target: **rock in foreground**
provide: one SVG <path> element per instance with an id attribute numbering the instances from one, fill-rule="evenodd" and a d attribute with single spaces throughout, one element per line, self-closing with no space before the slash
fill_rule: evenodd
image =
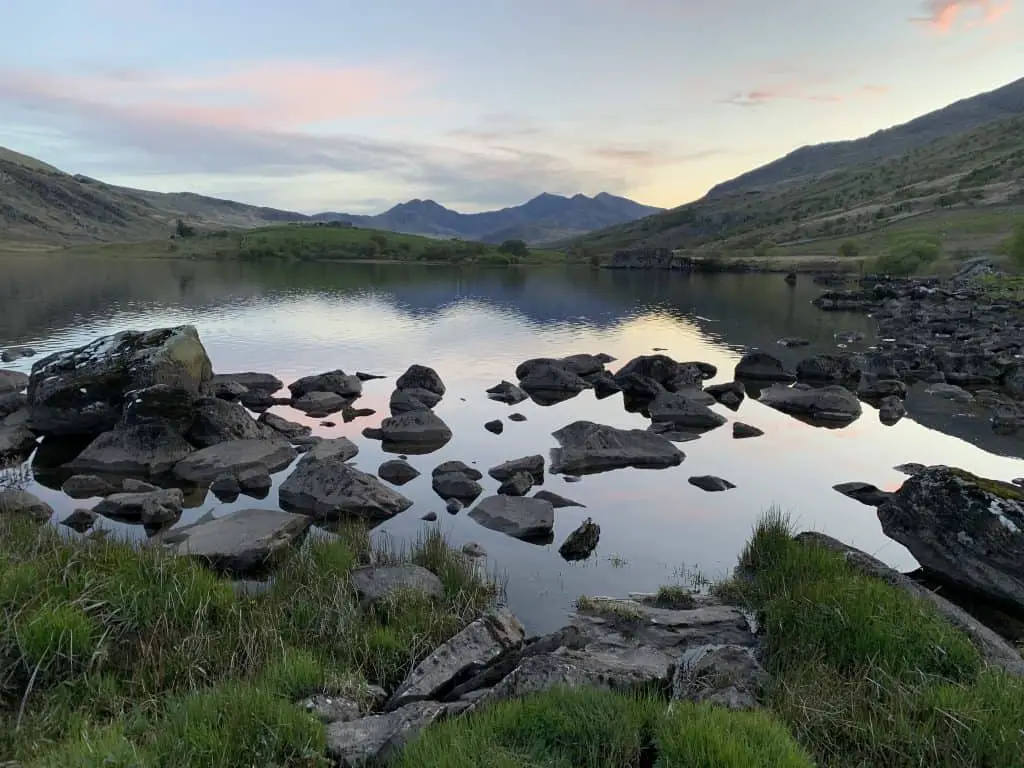
<path id="1" fill-rule="evenodd" d="M 268 472 L 275 472 L 284 468 L 294 460 L 297 455 L 296 451 L 284 440 L 236 440 L 225 442 L 197 451 L 178 463 L 174 468 L 174 474 L 182 480 L 199 485 L 208 485 L 221 476 L 226 474 L 237 475 L 243 470 L 258 466 L 264 467 Z"/>
<path id="2" fill-rule="evenodd" d="M 553 531 L 554 517 L 554 509 L 550 503 L 542 499 L 501 495 L 494 495 L 481 500 L 468 514 L 471 518 L 485 527 L 523 540 L 537 540 L 550 537 Z"/>
<path id="3" fill-rule="evenodd" d="M 65 465 L 66 469 L 78 473 L 96 473 L 108 475 L 158 476 L 169 472 L 178 464 L 193 454 L 193 447 L 169 425 L 156 422 L 126 427 L 121 427 L 97 436 L 81 454 Z"/>
<path id="4" fill-rule="evenodd" d="M 574 561 L 583 560 L 589 557 L 597 547 L 600 536 L 600 526 L 593 522 L 591 518 L 586 518 L 582 524 L 569 535 L 559 548 L 560 555 L 567 561 Z"/>
<path id="5" fill-rule="evenodd" d="M 930 467 L 906 480 L 903 485 L 877 512 L 885 534 L 906 546 L 922 566 L 937 579 L 1024 609 L 1024 491 L 1011 484 L 978 477 L 964 471 L 947 467 Z"/>
<path id="6" fill-rule="evenodd" d="M 315 450 L 301 460 L 291 474 L 280 487 L 279 496 L 282 507 L 309 515 L 321 520 L 337 520 L 349 517 L 376 522 L 388 519 L 412 506 L 412 501 L 382 483 L 374 476 L 360 471 L 345 462 L 343 455 L 323 457 L 317 456 Z"/>
<path id="7" fill-rule="evenodd" d="M 381 567 L 369 566 L 357 568 L 351 572 L 351 581 L 361 602 L 367 605 L 373 604 L 396 592 L 411 590 L 417 591 L 432 599 L 440 599 L 444 593 L 443 583 L 436 575 L 422 566 L 408 564 L 395 566 Z"/>
<path id="8" fill-rule="evenodd" d="M 337 722 L 328 725 L 326 729 L 327 754 L 339 768 L 360 768 L 364 766 L 384 763 L 395 755 L 407 741 L 413 738 L 424 728 L 443 717 L 448 710 L 448 706 L 434 702 L 423 701 L 414 703 L 393 712 L 365 717 L 357 720 Z"/>
<path id="9" fill-rule="evenodd" d="M 577 421 L 553 433 L 560 446 L 552 451 L 551 473 L 558 474 L 583 475 L 629 467 L 640 468 L 664 468 L 680 465 L 685 457 L 684 453 L 662 436 L 641 429 L 625 430 L 586 421 Z"/>

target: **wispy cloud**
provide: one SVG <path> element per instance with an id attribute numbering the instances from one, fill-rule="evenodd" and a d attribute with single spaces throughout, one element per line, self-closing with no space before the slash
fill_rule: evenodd
<path id="1" fill-rule="evenodd" d="M 948 33 L 960 26 L 985 26 L 995 24 L 1012 10 L 1012 0 L 924 0 L 922 15 L 911 19 L 917 23 L 922 23 L 940 33 Z"/>
<path id="2" fill-rule="evenodd" d="M 605 145 L 595 148 L 590 154 L 599 160 L 640 168 L 655 168 L 699 161 L 724 154 L 726 150 L 715 148 L 681 153 L 665 147 L 647 147 L 616 145 Z"/>
<path id="3" fill-rule="evenodd" d="M 722 101 L 726 103 L 743 107 L 758 107 L 781 101 L 799 101 L 821 103 L 837 103 L 851 100 L 859 97 L 884 95 L 890 91 L 888 86 L 876 84 L 867 84 L 848 89 L 817 89 L 805 84 L 793 82 L 787 82 L 734 93 Z"/>

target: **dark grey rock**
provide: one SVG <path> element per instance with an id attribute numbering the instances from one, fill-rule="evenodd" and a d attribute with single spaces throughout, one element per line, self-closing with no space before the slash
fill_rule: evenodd
<path id="1" fill-rule="evenodd" d="M 483 487 L 469 475 L 460 471 L 450 471 L 442 473 L 435 473 L 432 477 L 432 488 L 443 500 L 457 499 L 464 504 L 472 503 L 483 491 Z"/>
<path id="2" fill-rule="evenodd" d="M 242 469 L 238 473 L 237 478 L 239 487 L 242 493 L 259 498 L 265 497 L 271 488 L 273 483 L 269 472 L 265 466 L 256 466 Z"/>
<path id="3" fill-rule="evenodd" d="M 276 472 L 288 466 L 297 456 L 295 449 L 284 440 L 256 440 L 250 439 L 224 442 L 195 452 L 177 463 L 174 467 L 174 474 L 182 480 L 199 485 L 211 483 L 218 477 L 225 474 L 237 475 L 243 470 L 257 466 L 265 468 L 269 472 Z"/>
<path id="4" fill-rule="evenodd" d="M 159 486 L 133 478 L 125 478 L 122 483 L 121 488 L 124 492 L 131 493 L 147 493 L 162 490 Z"/>
<path id="5" fill-rule="evenodd" d="M 407 453 L 427 453 L 441 448 L 451 440 L 452 433 L 447 424 L 431 410 L 408 412 L 384 419 L 378 430 L 364 430 L 363 435 L 372 439 L 379 439 L 392 448 L 400 448 Z"/>
<path id="6" fill-rule="evenodd" d="M 636 404 L 641 407 L 652 401 L 660 394 L 667 390 L 657 381 L 649 377 L 636 373 L 615 376 L 615 382 L 626 399 L 627 405 Z"/>
<path id="7" fill-rule="evenodd" d="M 371 715 L 355 720 L 330 723 L 326 728 L 327 755 L 340 768 L 354 768 L 385 763 L 397 754 L 405 744 L 419 734 L 424 728 L 446 716 L 448 705 L 433 702 L 421 701 L 386 714 Z"/>
<path id="8" fill-rule="evenodd" d="M 486 551 L 482 546 L 475 542 L 469 542 L 462 547 L 461 552 L 472 559 L 481 558 L 487 555 Z"/>
<path id="9" fill-rule="evenodd" d="M 385 461 L 379 466 L 377 474 L 382 479 L 394 485 L 400 486 L 404 485 L 419 476 L 421 473 L 405 461 L 396 459 Z"/>
<path id="10" fill-rule="evenodd" d="M 474 480 L 479 480 L 483 478 L 483 474 L 477 469 L 462 462 L 457 460 L 444 462 L 436 467 L 432 471 L 432 477 L 453 473 L 460 473 L 465 475 Z"/>
<path id="11" fill-rule="evenodd" d="M 28 387 L 30 382 L 30 377 L 22 372 L 7 370 L 0 370 L 0 394 L 5 394 L 18 393 Z"/>
<path id="12" fill-rule="evenodd" d="M 342 437 L 330 439 L 319 439 L 314 443 L 304 459 L 337 459 L 346 462 L 355 457 L 359 451 L 358 447 L 349 438 Z"/>
<path id="13" fill-rule="evenodd" d="M 499 435 L 503 433 L 504 429 L 504 423 L 500 420 L 493 420 L 486 423 L 484 426 L 486 430 L 494 434 Z"/>
<path id="14" fill-rule="evenodd" d="M 394 416 L 415 411 L 430 411 L 439 400 L 437 396 L 425 390 L 396 390 L 392 393 L 389 403 L 390 412 Z"/>
<path id="15" fill-rule="evenodd" d="M 54 509 L 48 504 L 29 492 L 17 489 L 2 489 L 0 493 L 0 514 L 7 515 L 29 517 L 40 522 L 46 522 L 54 515 Z"/>
<path id="16" fill-rule="evenodd" d="M 196 399 L 194 394 L 187 389 L 161 384 L 157 384 L 142 389 L 125 392 L 125 403 L 119 426 L 130 426 L 149 423 L 157 423 L 169 425 L 182 435 L 187 435 L 196 416 Z M 209 398 L 214 402 L 231 407 L 226 401 Z"/>
<path id="17" fill-rule="evenodd" d="M 926 394 L 951 401 L 956 403 L 965 404 L 973 403 L 975 399 L 973 395 L 965 390 L 961 387 L 954 384 L 947 384 L 937 383 L 929 386 L 925 391 Z"/>
<path id="18" fill-rule="evenodd" d="M 734 710 L 749 710 L 758 708 L 758 698 L 767 681 L 767 676 L 756 657 L 754 649 L 748 646 L 716 645 L 705 645 L 687 651 L 676 670 L 673 680 L 672 699 L 708 703 Z"/>
<path id="19" fill-rule="evenodd" d="M 978 477 L 961 470 L 944 467 L 930 467 L 908 479 L 877 511 L 885 534 L 906 546 L 926 571 L 936 579 L 1024 609 L 1024 492 L 1012 484 Z"/>
<path id="20" fill-rule="evenodd" d="M 511 496 L 526 496 L 532 490 L 534 483 L 534 479 L 532 475 L 526 472 L 518 472 L 502 482 L 498 490 L 499 494 Z"/>
<path id="21" fill-rule="evenodd" d="M 655 354 L 636 357 L 628 362 L 616 372 L 615 379 L 622 386 L 624 392 L 628 391 L 625 384 L 629 381 L 633 386 L 643 379 L 652 380 L 666 390 L 672 392 L 687 388 L 700 388 L 703 381 L 716 375 L 717 369 L 710 364 L 698 362 L 689 362 L 681 363 L 663 354 Z M 634 376 L 641 377 L 641 379 L 630 379 Z"/>
<path id="22" fill-rule="evenodd" d="M 509 381 L 503 380 L 498 384 L 486 390 L 489 398 L 510 405 L 515 405 L 528 399 L 528 395 L 519 387 Z"/>
<path id="23" fill-rule="evenodd" d="M 432 599 L 440 599 L 444 594 L 444 586 L 438 576 L 421 566 L 410 564 L 394 566 L 367 566 L 354 569 L 351 574 L 351 582 L 361 602 L 365 605 L 372 605 L 395 593 L 413 590 L 420 592 Z"/>
<path id="24" fill-rule="evenodd" d="M 16 460 L 25 458 L 35 449 L 37 442 L 37 437 L 25 424 L 7 423 L 0 423 L 0 460 Z"/>
<path id="25" fill-rule="evenodd" d="M 764 432 L 758 428 L 741 422 L 733 422 L 733 435 L 734 439 L 746 439 L 759 437 L 764 435 Z"/>
<path id="26" fill-rule="evenodd" d="M 357 376 L 345 374 L 343 370 L 337 369 L 331 371 L 301 378 L 289 385 L 289 391 L 296 400 L 301 399 L 313 393 L 331 393 L 346 401 L 359 397 L 362 392 L 362 382 Z M 308 410 L 303 407 L 299 410 Z"/>
<path id="27" fill-rule="evenodd" d="M 464 507 L 461 501 L 455 498 L 446 499 L 446 511 L 452 515 L 458 514 Z"/>
<path id="28" fill-rule="evenodd" d="M 777 341 L 778 345 L 788 348 L 793 348 L 809 346 L 810 345 L 810 341 L 806 339 L 798 337 L 785 337 Z"/>
<path id="29" fill-rule="evenodd" d="M 14 362 L 23 358 L 35 356 L 35 350 L 30 347 L 24 346 L 22 347 L 12 347 L 5 350 L 0 354 L 0 361 L 5 362 Z"/>
<path id="30" fill-rule="evenodd" d="M 667 422 L 653 422 L 647 429 L 651 432 L 655 433 L 674 443 L 681 443 L 692 442 L 700 439 L 701 435 L 679 429 L 674 424 Z"/>
<path id="31" fill-rule="evenodd" d="M 644 430 L 623 430 L 586 421 L 577 421 L 553 433 L 560 446 L 552 451 L 552 473 L 577 475 L 595 473 L 628 467 L 645 468 L 662 468 L 680 465 L 685 456 L 677 447 L 663 437 Z"/>
<path id="32" fill-rule="evenodd" d="M 894 395 L 886 397 L 882 400 L 879 406 L 879 419 L 883 424 L 892 425 L 900 421 L 906 414 L 906 408 L 903 401 L 900 397 Z"/>
<path id="33" fill-rule="evenodd" d="M 211 485 L 210 489 L 218 498 L 235 499 L 241 492 L 241 488 L 238 478 L 233 475 L 225 474 L 216 478 Z"/>
<path id="34" fill-rule="evenodd" d="M 481 500 L 468 514 L 471 518 L 485 527 L 521 539 L 541 539 L 552 535 L 554 520 L 554 510 L 550 503 L 541 499 L 496 495 Z"/>
<path id="35" fill-rule="evenodd" d="M 312 432 L 312 428 L 286 419 L 269 411 L 264 413 L 259 417 L 258 422 L 274 430 L 289 439 L 309 436 Z"/>
<path id="36" fill-rule="evenodd" d="M 194 419 L 186 435 L 186 439 L 196 447 L 203 448 L 234 440 L 255 440 L 267 438 L 268 434 L 265 430 L 246 410 L 242 405 L 213 397 L 200 399 L 194 405 Z"/>
<path id="37" fill-rule="evenodd" d="M 745 397 L 745 389 L 742 383 L 734 381 L 727 383 L 714 385 L 710 385 L 703 390 L 720 403 L 725 404 L 729 407 L 735 409 L 742 402 Z"/>
<path id="38" fill-rule="evenodd" d="M 707 492 L 723 492 L 737 487 L 730 482 L 721 478 L 713 476 L 697 476 L 689 478 L 688 483 Z"/>
<path id="39" fill-rule="evenodd" d="M 542 455 L 532 455 L 505 462 L 488 470 L 488 475 L 499 482 L 505 481 L 520 473 L 526 473 L 537 479 L 543 479 L 545 461 Z"/>
<path id="40" fill-rule="evenodd" d="M 735 379 L 743 379 L 757 381 L 791 382 L 796 378 L 795 374 L 784 366 L 781 360 L 767 353 L 759 351 L 750 351 L 743 356 L 736 367 L 734 375 Z"/>
<path id="41" fill-rule="evenodd" d="M 587 559 L 597 547 L 600 536 L 600 526 L 587 517 L 577 529 L 570 533 L 559 549 L 560 554 L 566 561 L 577 561 Z"/>
<path id="42" fill-rule="evenodd" d="M 205 520 L 195 524 L 173 529 L 154 537 L 153 543 L 162 546 L 179 555 L 195 557 L 220 570 L 243 574 L 262 570 L 274 564 L 289 547 L 301 540 L 312 522 L 309 517 L 268 509 L 245 509 L 232 512 L 222 517 Z"/>
<path id="43" fill-rule="evenodd" d="M 260 391 L 271 395 L 283 388 L 283 383 L 276 377 L 270 374 L 254 372 L 239 372 L 241 373 L 214 374 L 210 382 L 211 387 L 234 390 L 238 387 L 242 387 L 243 391 Z"/>
<path id="44" fill-rule="evenodd" d="M 184 504 L 184 494 L 179 488 L 173 488 L 141 493 L 114 493 L 98 503 L 92 510 L 97 514 L 119 521 L 144 524 L 150 526 L 159 526 L 168 525 L 179 520 Z"/>
<path id="45" fill-rule="evenodd" d="M 377 522 L 388 519 L 412 506 L 412 501 L 382 484 L 375 476 L 364 473 L 347 464 L 340 456 L 321 458 L 311 452 L 302 458 L 292 473 L 280 487 L 279 496 L 282 507 L 301 512 L 323 520 L 354 518 Z"/>
<path id="46" fill-rule="evenodd" d="M 680 429 L 704 431 L 716 428 L 727 422 L 726 418 L 682 393 L 676 393 L 664 392 L 656 397 L 649 407 L 650 416 L 653 422 L 660 423 L 669 423 Z"/>
<path id="47" fill-rule="evenodd" d="M 759 401 L 763 404 L 788 414 L 803 417 L 813 422 L 827 424 L 844 425 L 854 422 L 862 414 L 862 407 L 856 397 L 848 390 L 839 386 L 830 386 L 818 388 L 798 384 L 791 387 L 776 385 L 762 391 Z"/>
<path id="48" fill-rule="evenodd" d="M 897 471 L 910 476 L 919 474 L 927 468 L 924 464 L 918 463 L 904 463 L 893 468 Z"/>
<path id="49" fill-rule="evenodd" d="M 857 380 L 861 375 L 860 367 L 851 355 L 819 354 L 805 359 L 799 362 L 796 369 L 797 378 L 802 381 L 840 382 Z"/>
<path id="50" fill-rule="evenodd" d="M 513 413 L 508 416 L 508 420 L 514 422 L 524 422 L 528 419 L 525 415 L 518 413 Z"/>
<path id="51" fill-rule="evenodd" d="M 438 520 L 438 516 L 436 512 L 431 511 L 422 516 L 421 520 L 429 522 L 435 522 Z"/>
<path id="52" fill-rule="evenodd" d="M 562 508 L 573 508 L 571 507 L 585 508 L 586 505 L 547 490 L 540 490 L 535 493 L 533 497 L 544 500 L 552 504 L 553 508 L 557 509 Z"/>
<path id="53" fill-rule="evenodd" d="M 97 514 L 91 510 L 87 509 L 76 509 L 61 521 L 61 525 L 63 525 L 78 533 L 84 533 L 92 528 L 98 518 Z"/>
<path id="54" fill-rule="evenodd" d="M 118 428 L 100 435 L 93 440 L 80 455 L 65 465 L 66 470 L 84 474 L 157 476 L 169 472 L 179 463 L 193 454 L 194 449 L 178 432 L 168 425 L 157 423 L 151 423 Z"/>
<path id="55" fill-rule="evenodd" d="M 848 497 L 868 506 L 878 507 L 887 502 L 892 494 L 882 491 L 875 486 L 867 483 L 857 482 L 852 482 L 833 486 L 836 491 Z"/>
<path id="56" fill-rule="evenodd" d="M 320 417 L 341 411 L 350 401 L 336 393 L 330 392 L 311 391 L 295 398 L 291 406 L 310 415 L 315 414 Z"/>
<path id="57" fill-rule="evenodd" d="M 314 715 L 325 725 L 338 722 L 346 722 L 354 720 L 361 716 L 361 711 L 358 703 L 346 697 L 330 696 L 323 694 L 317 694 L 306 699 L 300 703 L 301 708 L 308 713 Z"/>
<path id="58" fill-rule="evenodd" d="M 108 481 L 95 475 L 74 475 L 66 480 L 62 486 L 62 490 L 65 494 L 74 499 L 85 499 L 105 496 L 115 493 L 118 489 Z"/>
<path id="59" fill-rule="evenodd" d="M 575 395 L 590 387 L 589 383 L 580 376 L 555 362 L 550 364 L 539 365 L 531 369 L 527 375 L 519 381 L 519 386 L 532 397 L 542 399 L 546 396 L 553 396 L 557 399 L 564 399 Z"/>
<path id="60" fill-rule="evenodd" d="M 473 622 L 435 650 L 411 671 L 389 700 L 387 709 L 396 709 L 413 702 L 437 698 L 469 672 L 479 669 L 506 653 L 521 647 L 525 639 L 525 630 L 517 618 L 505 608 L 499 608 Z"/>
<path id="61" fill-rule="evenodd" d="M 19 392 L 10 392 L 5 394 L 0 394 L 0 420 L 4 419 L 10 415 L 27 407 L 28 403 L 27 395 Z M 26 418 L 25 422 L 27 426 L 30 419 Z"/>
<path id="62" fill-rule="evenodd" d="M 896 380 L 882 379 L 866 373 L 861 378 L 857 391 L 858 396 L 866 400 L 879 400 L 889 397 L 905 398 L 907 393 L 907 387 L 902 381 Z"/>
<path id="63" fill-rule="evenodd" d="M 396 383 L 396 389 L 413 390 L 425 390 L 439 397 L 443 397 L 446 392 L 446 388 L 438 373 L 432 368 L 414 363 L 399 378 Z"/>
<path id="64" fill-rule="evenodd" d="M 210 361 L 194 327 L 181 326 L 144 332 L 128 331 L 100 338 L 84 346 L 44 357 L 33 365 L 28 390 L 33 429 L 39 433 L 63 435 L 77 434 L 96 435 L 113 429 L 121 418 L 127 393 L 158 385 L 185 390 L 196 396 L 213 375 Z"/>

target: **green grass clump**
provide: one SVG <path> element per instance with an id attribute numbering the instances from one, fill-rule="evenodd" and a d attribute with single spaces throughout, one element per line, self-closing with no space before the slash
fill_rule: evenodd
<path id="1" fill-rule="evenodd" d="M 766 713 L 737 713 L 704 705 L 676 702 L 668 710 L 664 701 L 591 689 L 555 689 L 544 693 L 500 703 L 462 719 L 449 721 L 428 729 L 405 748 L 394 764 L 398 768 L 475 768 L 480 765 L 506 768 L 621 768 L 625 766 L 652 765 L 662 768 L 809 768 L 810 762 L 780 724 Z"/>
<path id="2" fill-rule="evenodd" d="M 788 518 L 774 510 L 762 520 L 741 556 L 736 578 L 717 590 L 758 610 L 764 628 L 766 665 L 773 678 L 767 701 L 821 764 L 833 766 L 998 766 L 1008 768 L 1024 766 L 1024 737 L 1019 730 L 1024 718 L 1024 681 L 986 668 L 977 649 L 926 602 L 858 572 L 837 553 L 794 541 Z"/>
<path id="3" fill-rule="evenodd" d="M 618 600 L 594 598 L 586 596 L 580 596 L 575 602 L 576 610 L 598 616 L 603 616 L 629 622 L 639 622 L 643 620 L 643 614 L 637 607 L 627 602 Z"/>
<path id="4" fill-rule="evenodd" d="M 661 608 L 677 610 L 690 610 L 696 607 L 696 601 L 691 591 L 680 585 L 666 585 L 659 588 L 651 601 L 654 606 Z"/>
<path id="5" fill-rule="evenodd" d="M 0 516 L 0 760 L 16 759 L 27 765 L 91 765 L 95 752 L 97 765 L 313 765 L 298 757 L 319 752 L 320 724 L 295 706 L 295 701 L 316 692 L 364 695 L 368 683 L 394 687 L 430 650 L 476 617 L 492 602 L 498 588 L 433 532 L 403 553 L 374 552 L 374 562 L 417 561 L 434 568 L 445 586 L 444 598 L 434 603 L 418 593 L 397 594 L 372 610 L 361 609 L 348 577 L 352 569 L 371 560 L 371 544 L 365 529 L 352 527 L 335 538 L 311 537 L 284 560 L 266 592 L 248 597 L 236 595 L 231 583 L 195 562 L 108 538 L 73 541 L 33 521 Z"/>

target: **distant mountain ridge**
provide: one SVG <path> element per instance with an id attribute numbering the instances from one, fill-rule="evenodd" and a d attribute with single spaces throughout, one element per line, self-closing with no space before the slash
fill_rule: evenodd
<path id="1" fill-rule="evenodd" d="M 347 221 L 356 226 L 438 237 L 455 237 L 497 243 L 510 239 L 521 239 L 532 244 L 550 242 L 638 219 L 664 210 L 606 193 L 600 193 L 592 197 L 580 194 L 569 197 L 544 192 L 521 205 L 479 213 L 461 213 L 447 208 L 432 200 L 415 199 L 398 205 L 379 215 L 356 215 L 332 212 L 316 214 L 311 218 L 322 221 Z"/>

